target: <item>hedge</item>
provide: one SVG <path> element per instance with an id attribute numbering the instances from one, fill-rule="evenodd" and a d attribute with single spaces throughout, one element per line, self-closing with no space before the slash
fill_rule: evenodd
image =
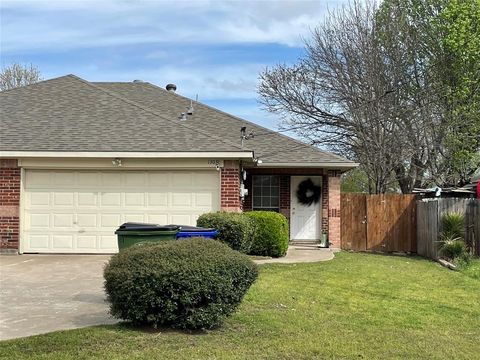
<path id="1" fill-rule="evenodd" d="M 144 244 L 131 247 L 112 257 L 104 270 L 105 288 L 112 315 L 137 325 L 167 326 L 188 329 L 211 328 L 217 325 L 236 308 L 258 275 L 257 267 L 248 257 L 217 241 L 200 238 L 193 238 L 188 240 L 174 241 L 157 244 Z"/>
<path id="2" fill-rule="evenodd" d="M 197 220 L 197 226 L 209 228 L 213 228 L 220 231 L 216 239 L 227 244 L 233 249 L 245 253 L 249 253 L 253 238 L 254 225 L 253 221 L 242 213 L 222 212 L 217 212 L 215 213 L 209 213 L 201 215 Z"/>
<path id="3" fill-rule="evenodd" d="M 244 214 L 253 220 L 254 220 L 254 233 L 253 242 L 249 254 L 256 255 L 278 257 L 284 256 L 287 252 L 289 240 L 289 232 L 288 221 L 284 215 L 270 211 L 251 211 Z"/>

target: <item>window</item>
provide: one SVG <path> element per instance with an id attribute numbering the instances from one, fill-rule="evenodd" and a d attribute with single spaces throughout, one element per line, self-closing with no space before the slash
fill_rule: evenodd
<path id="1" fill-rule="evenodd" d="M 268 176 L 263 175 L 261 176 L 253 176 L 252 181 L 253 205 L 253 210 L 270 210 L 279 211 L 279 178 L 276 176 L 266 175 Z"/>

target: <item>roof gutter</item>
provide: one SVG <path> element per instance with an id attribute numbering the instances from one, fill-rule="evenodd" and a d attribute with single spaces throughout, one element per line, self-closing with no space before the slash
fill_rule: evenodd
<path id="1" fill-rule="evenodd" d="M 25 157 L 32 158 L 208 158 L 231 159 L 253 159 L 254 156 L 252 151 L 224 152 L 65 152 L 43 151 L 0 151 L 0 158 L 21 158 Z"/>
<path id="2" fill-rule="evenodd" d="M 359 166 L 359 163 L 349 162 L 321 162 L 317 163 L 257 163 L 257 167 L 268 168 L 320 168 L 339 169 L 343 169 L 345 170 L 352 169 Z"/>

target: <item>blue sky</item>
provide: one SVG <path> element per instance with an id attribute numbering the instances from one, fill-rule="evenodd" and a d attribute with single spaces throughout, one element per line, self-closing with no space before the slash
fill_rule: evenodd
<path id="1" fill-rule="evenodd" d="M 16 62 L 36 65 L 46 79 L 72 73 L 91 81 L 129 81 L 140 79 L 163 87 L 168 83 L 176 83 L 180 94 L 193 98 L 198 94 L 200 101 L 236 115 L 274 129 L 279 126 L 279 119 L 261 109 L 257 101 L 256 89 L 259 71 L 279 63 L 293 63 L 303 54 L 303 38 L 308 38 L 310 31 L 333 9 L 346 1 L 343 0 L 315 1 L 162 1 L 52 0 L 48 1 L 0 0 L 1 18 L 1 66 Z"/>

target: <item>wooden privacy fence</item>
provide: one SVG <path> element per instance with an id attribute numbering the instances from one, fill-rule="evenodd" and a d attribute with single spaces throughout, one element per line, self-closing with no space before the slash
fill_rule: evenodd
<path id="1" fill-rule="evenodd" d="M 346 250 L 390 252 L 417 252 L 416 235 L 416 195 L 389 194 L 373 195 L 345 193 L 341 195 L 341 247 Z"/>
<path id="2" fill-rule="evenodd" d="M 452 212 L 458 212 L 465 215 L 465 240 L 475 255 L 480 256 L 480 200 L 476 199 L 452 198 L 443 198 L 439 199 L 425 199 L 417 202 L 417 251 L 419 255 L 434 259 L 438 258 L 439 243 L 438 241 L 441 230 L 441 220 L 443 215 Z"/>

